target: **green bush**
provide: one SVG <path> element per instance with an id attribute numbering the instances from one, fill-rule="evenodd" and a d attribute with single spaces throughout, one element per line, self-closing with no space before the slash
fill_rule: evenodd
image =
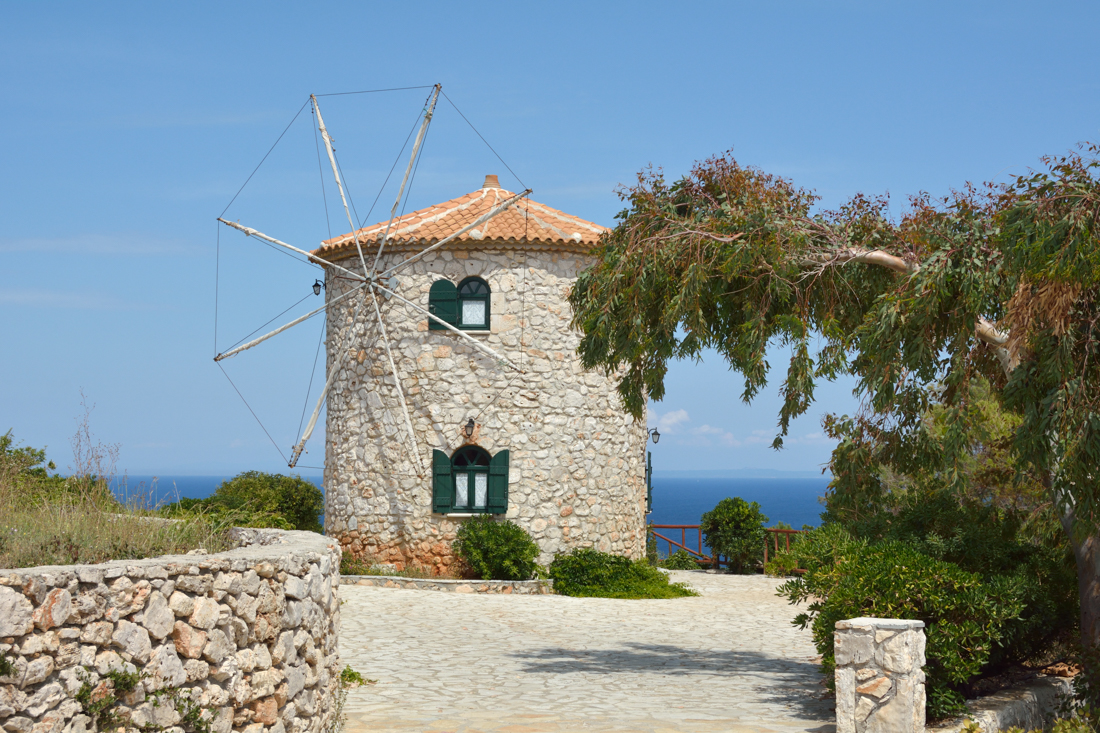
<path id="1" fill-rule="evenodd" d="M 672 570 L 696 570 L 700 567 L 692 554 L 683 549 L 679 549 L 659 564 L 661 567 Z"/>
<path id="2" fill-rule="evenodd" d="M 536 560 L 540 551 L 537 545 L 523 528 L 510 521 L 497 521 L 490 515 L 480 515 L 466 521 L 457 532 L 453 547 L 455 554 L 462 559 L 474 574 L 485 580 L 528 580 L 536 574 L 538 567 Z"/>
<path id="3" fill-rule="evenodd" d="M 762 558 L 765 536 L 764 526 L 768 519 L 760 510 L 758 502 L 747 502 L 738 497 L 722 499 L 714 509 L 702 515 L 700 529 L 704 535 L 704 540 L 714 553 L 724 556 L 729 560 L 731 568 L 740 573 Z"/>
<path id="4" fill-rule="evenodd" d="M 853 538 L 841 527 L 832 524 L 808 534 L 793 552 L 808 572 L 784 584 L 779 591 L 793 603 L 809 602 L 808 610 L 794 619 L 799 626 L 812 625 L 814 642 L 822 656 L 825 675 L 831 681 L 834 667 L 833 631 L 838 620 L 864 616 L 923 620 L 926 624 L 928 713 L 932 719 L 957 714 L 965 710 L 961 688 L 988 664 L 992 653 L 1005 639 L 1006 627 L 1024 608 L 1019 580 L 1002 576 L 989 579 L 921 553 L 913 545 L 892 540 L 872 545 Z"/>
<path id="5" fill-rule="evenodd" d="M 587 548 L 581 548 L 564 555 L 558 555 L 550 565 L 549 573 L 554 582 L 555 593 L 570 596 L 633 599 L 652 599 L 671 598 L 698 595 L 684 584 L 670 583 L 667 575 L 644 561 L 632 561 L 627 558 Z"/>
<path id="6" fill-rule="evenodd" d="M 204 499 L 182 499 L 161 509 L 164 516 L 187 516 L 199 513 L 228 520 L 239 526 L 271 528 L 323 532 L 319 519 L 324 507 L 323 493 L 315 485 L 299 476 L 288 476 L 252 471 L 248 471 L 220 484 L 212 496 Z"/>

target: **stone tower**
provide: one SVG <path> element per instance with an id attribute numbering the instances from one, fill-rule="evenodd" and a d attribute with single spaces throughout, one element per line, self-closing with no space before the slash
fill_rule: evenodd
<path id="1" fill-rule="evenodd" d="M 541 547 L 540 562 L 582 545 L 639 559 L 645 552 L 645 424 L 633 420 L 621 406 L 613 380 L 600 372 L 584 372 L 575 350 L 580 336 L 570 328 L 569 291 L 604 228 L 527 199 L 519 199 L 502 213 L 404 268 L 386 285 L 400 297 L 381 296 L 377 301 L 410 416 L 417 454 L 414 458 L 399 394 L 396 390 L 371 296 L 356 311 L 355 296 L 330 307 L 327 337 L 328 370 L 338 369 L 328 400 L 325 466 L 326 530 L 354 555 L 403 566 L 413 564 L 443 572 L 452 561 L 451 542 L 460 523 L 481 512 L 505 517 L 523 526 Z M 449 236 L 512 196 L 490 175 L 479 190 L 396 219 L 377 271 L 383 271 Z M 325 242 L 316 254 L 356 272 L 362 270 L 351 233 Z M 520 372 L 507 368 L 457 334 L 400 301 L 402 297 L 425 308 L 520 367 Z M 331 267 L 326 274 L 326 297 L 331 304 L 355 283 Z M 358 231 L 369 262 L 387 225 L 382 223 Z"/>

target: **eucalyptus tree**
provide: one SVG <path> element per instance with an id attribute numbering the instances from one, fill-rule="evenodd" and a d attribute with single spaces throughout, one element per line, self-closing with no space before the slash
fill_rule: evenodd
<path id="1" fill-rule="evenodd" d="M 891 218 L 886 197 L 857 196 L 835 210 L 816 210 L 817 196 L 789 181 L 737 163 L 728 153 L 696 165 L 689 174 L 670 184 L 659 171 L 643 170 L 636 184 L 619 192 L 628 206 L 600 243 L 595 264 L 580 276 L 570 297 L 584 366 L 618 372 L 620 397 L 633 415 L 643 415 L 647 398 L 662 399 L 669 360 L 697 358 L 713 347 L 744 379 L 743 399 L 750 402 L 766 384 L 768 344 L 789 346 L 774 448 L 781 447 L 792 418 L 807 412 L 819 381 L 853 374 L 861 413 L 850 419 L 829 419 L 828 429 L 843 440 L 833 456 L 833 491 L 846 496 L 857 511 L 859 494 L 873 489 L 875 460 L 904 471 L 920 465 L 959 482 L 980 421 L 970 385 L 983 377 L 1021 419 L 1011 444 L 1017 463 L 1039 478 L 1057 508 L 1077 561 L 1083 642 L 1100 646 L 1100 302 L 1100 146 L 1089 145 L 1065 156 L 1044 158 L 1039 169 L 1000 185 L 967 186 L 939 200 L 924 194 L 912 197 L 905 214 Z M 931 441 L 926 418 L 933 401 L 944 412 L 940 436 Z"/>

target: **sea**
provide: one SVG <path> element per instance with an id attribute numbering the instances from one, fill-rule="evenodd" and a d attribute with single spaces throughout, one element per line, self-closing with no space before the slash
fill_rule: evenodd
<path id="1" fill-rule="evenodd" d="M 689 476 L 688 472 L 667 476 L 658 471 L 654 474 L 652 511 L 646 519 L 652 524 L 698 525 L 703 513 L 712 509 L 724 498 L 737 497 L 758 503 L 770 526 L 781 521 L 796 529 L 820 525 L 820 515 L 824 508 L 820 501 L 829 482 L 830 477 L 788 477 L 779 472 L 757 477 Z M 127 476 L 114 487 L 116 495 L 123 501 L 135 501 L 150 507 L 172 502 L 182 498 L 204 498 L 212 494 L 221 482 L 231 479 L 231 475 L 155 476 Z M 688 529 L 685 534 L 686 544 L 692 547 L 698 546 L 698 535 Z M 304 475 L 301 477 L 323 489 L 321 475 Z M 681 530 L 661 530 L 663 534 L 679 541 Z M 661 555 L 666 554 L 665 543 L 661 543 Z"/>

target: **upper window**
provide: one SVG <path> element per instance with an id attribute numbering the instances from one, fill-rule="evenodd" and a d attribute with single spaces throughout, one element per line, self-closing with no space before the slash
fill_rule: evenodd
<path id="1" fill-rule="evenodd" d="M 485 280 L 477 277 L 470 277 L 463 280 L 457 287 L 449 280 L 441 279 L 433 283 L 429 292 L 429 311 L 442 321 L 460 329 L 475 330 L 488 330 L 490 326 L 490 289 Z M 433 319 L 429 319 L 429 330 L 446 330 L 446 326 Z"/>
<path id="2" fill-rule="evenodd" d="M 503 450 L 492 456 L 482 448 L 475 446 L 465 446 L 460 448 L 450 457 L 438 450 L 433 451 L 433 511 L 437 513 L 481 513 L 504 514 L 507 510 L 509 451 Z"/>
<path id="3" fill-rule="evenodd" d="M 488 284 L 480 278 L 470 277 L 461 282 L 458 289 L 458 298 L 460 306 L 460 327 L 470 329 L 487 329 L 489 324 L 489 315 L 490 293 Z"/>

